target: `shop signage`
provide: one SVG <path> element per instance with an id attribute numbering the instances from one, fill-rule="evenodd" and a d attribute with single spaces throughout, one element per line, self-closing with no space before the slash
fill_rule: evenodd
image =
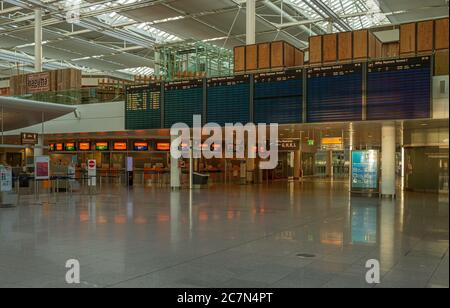
<path id="1" fill-rule="evenodd" d="M 55 145 L 55 151 L 63 151 L 63 147 L 64 148 L 62 143 L 59 143 Z"/>
<path id="2" fill-rule="evenodd" d="M 39 156 L 35 158 L 35 179 L 38 180 L 48 180 L 50 177 L 50 157 L 48 156 Z"/>
<path id="3" fill-rule="evenodd" d="M 49 92 L 50 90 L 50 73 L 46 72 L 42 73 L 32 74 L 27 75 L 27 91 L 28 93 Z"/>
<path id="4" fill-rule="evenodd" d="M 21 144 L 24 145 L 36 145 L 38 142 L 38 134 L 34 133 L 21 133 Z"/>
<path id="5" fill-rule="evenodd" d="M 278 143 L 278 150 L 281 151 L 296 151 L 300 150 L 300 144 L 299 140 L 279 140 Z"/>
<path id="6" fill-rule="evenodd" d="M 308 142 L 308 146 L 314 146 L 315 145 L 315 141 L 313 140 L 308 140 L 307 144 Z"/>

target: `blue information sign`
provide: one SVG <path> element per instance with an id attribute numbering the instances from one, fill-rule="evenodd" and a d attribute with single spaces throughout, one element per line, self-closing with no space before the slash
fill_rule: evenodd
<path id="1" fill-rule="evenodd" d="M 352 191 L 371 191 L 378 190 L 379 184 L 378 151 L 374 150 L 370 150 L 366 151 L 352 151 L 352 181 L 351 185 L 352 187 Z"/>

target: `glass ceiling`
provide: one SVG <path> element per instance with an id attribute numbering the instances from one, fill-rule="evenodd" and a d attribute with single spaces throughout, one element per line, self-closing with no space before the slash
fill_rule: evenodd
<path id="1" fill-rule="evenodd" d="M 389 24 L 390 22 L 386 16 L 381 10 L 377 0 L 319 0 L 329 7 L 334 12 L 341 17 L 340 19 L 347 23 L 351 28 L 355 30 L 364 28 L 368 28 L 385 24 Z M 284 0 L 299 8 L 302 13 L 305 14 L 308 19 L 321 19 L 321 15 L 328 15 L 310 1 L 296 0 Z M 316 23 L 325 30 L 327 29 L 328 22 L 326 21 Z"/>
<path id="2" fill-rule="evenodd" d="M 162 31 L 151 26 L 153 24 L 160 21 L 140 23 L 131 18 L 129 18 L 116 12 L 111 12 L 95 16 L 101 21 L 113 27 L 120 27 L 134 33 L 152 38 L 158 43 L 169 43 L 181 40 L 179 37 Z M 93 4 L 85 1 L 77 0 L 67 0 L 65 5 L 79 6 L 81 11 L 86 10 L 89 12 L 101 11 L 107 9 L 116 7 L 118 8 L 122 5 L 126 5 L 140 2 L 143 0 L 120 0 L 110 1 L 99 4 Z"/>

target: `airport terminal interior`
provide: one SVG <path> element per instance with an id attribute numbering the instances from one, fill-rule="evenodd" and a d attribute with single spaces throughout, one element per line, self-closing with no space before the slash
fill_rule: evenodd
<path id="1" fill-rule="evenodd" d="M 443 0 L 0 0 L 0 288 L 264 288 L 449 288 L 449 1 Z M 213 133 L 221 138 L 210 141 Z"/>

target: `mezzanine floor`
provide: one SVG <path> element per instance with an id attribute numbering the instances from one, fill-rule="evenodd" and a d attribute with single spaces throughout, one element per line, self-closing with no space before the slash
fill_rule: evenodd
<path id="1" fill-rule="evenodd" d="M 166 188 L 135 188 L 131 191 L 117 186 L 103 188 L 101 193 L 94 196 L 76 194 L 42 195 L 38 203 L 33 196 L 23 197 L 16 208 L 0 208 L 0 287 L 73 287 L 65 283 L 65 260 L 78 259 L 81 266 L 81 287 L 368 287 L 373 287 L 365 282 L 367 259 L 378 259 L 381 264 L 381 287 L 449 287 L 449 213 L 448 196 L 443 197 L 433 194 L 405 193 L 393 201 L 349 196 L 345 182 L 310 181 L 299 183 L 281 182 L 251 186 L 217 185 L 207 189 L 193 191 L 191 203 L 189 191 L 172 192 Z M 314 258 L 301 258 L 297 254 L 313 254 Z"/>

